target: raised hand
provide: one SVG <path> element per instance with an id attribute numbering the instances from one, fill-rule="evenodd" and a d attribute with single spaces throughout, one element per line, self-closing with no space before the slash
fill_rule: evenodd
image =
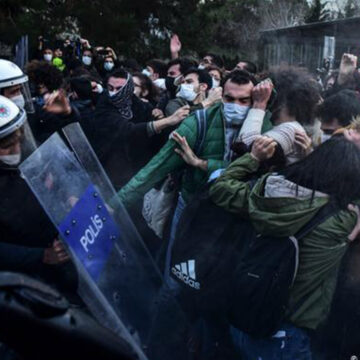
<path id="1" fill-rule="evenodd" d="M 347 81 L 352 75 L 356 69 L 357 67 L 357 56 L 351 54 L 345 53 L 344 53 L 342 57 L 339 71 L 338 82 L 341 85 Z"/>
<path id="2" fill-rule="evenodd" d="M 176 148 L 174 151 L 183 158 L 184 161 L 189 165 L 195 167 L 197 167 L 205 171 L 207 170 L 207 161 L 201 159 L 197 157 L 189 145 L 188 145 L 186 137 L 182 136 L 175 131 L 171 134 L 171 138 L 180 146 L 180 148 Z"/>
<path id="3" fill-rule="evenodd" d="M 46 100 L 45 104 L 43 108 L 47 112 L 59 115 L 60 114 L 65 115 L 69 115 L 71 112 L 71 107 L 69 101 L 66 96 L 64 90 L 60 90 L 56 91 L 49 95 Z"/>
<path id="4" fill-rule="evenodd" d="M 261 82 L 254 87 L 252 91 L 253 107 L 254 108 L 265 110 L 272 93 L 273 87 L 274 87 L 272 81 L 268 79 Z"/>
<path id="5" fill-rule="evenodd" d="M 223 91 L 222 87 L 217 87 L 209 90 L 209 92 L 208 96 L 206 100 L 209 102 L 209 106 L 211 106 L 216 103 L 221 101 L 222 99 Z"/>
<path id="6" fill-rule="evenodd" d="M 177 34 L 173 34 L 170 41 L 170 48 L 171 54 L 173 59 L 177 58 L 179 55 L 180 50 L 181 52 L 182 45 L 179 38 Z"/>

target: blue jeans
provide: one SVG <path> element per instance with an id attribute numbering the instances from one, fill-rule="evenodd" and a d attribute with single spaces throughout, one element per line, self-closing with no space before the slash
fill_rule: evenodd
<path id="1" fill-rule="evenodd" d="M 170 269 L 172 249 L 175 241 L 175 237 L 178 224 L 181 216 L 186 205 L 186 204 L 180 193 L 179 195 L 176 208 L 173 217 L 171 225 L 170 236 L 168 247 L 166 251 L 165 267 L 164 274 L 164 279 L 166 284 L 171 288 L 176 288 L 177 282 L 170 277 Z"/>
<path id="2" fill-rule="evenodd" d="M 235 346 L 244 360 L 311 360 L 312 358 L 310 346 L 310 339 L 308 335 L 305 331 L 290 324 L 283 324 L 278 332 L 270 338 L 262 339 L 255 339 L 244 333 L 232 327 L 231 330 L 231 335 Z"/>

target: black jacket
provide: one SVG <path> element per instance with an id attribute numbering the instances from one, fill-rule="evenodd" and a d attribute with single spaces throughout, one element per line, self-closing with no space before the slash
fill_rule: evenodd
<path id="1" fill-rule="evenodd" d="M 103 94 L 100 98 L 96 107 L 93 119 L 89 122 L 85 132 L 98 157 L 114 186 L 117 189 L 123 186 L 134 174 L 136 166 L 134 166 L 135 162 L 131 160 L 133 156 L 129 154 L 129 144 L 137 143 L 138 151 L 142 153 L 142 150 L 149 140 L 146 117 L 143 113 L 143 109 L 137 106 L 139 100 L 134 95 L 133 100 L 133 111 L 134 115 L 131 120 L 124 119 L 116 108 L 111 102 L 107 95 Z M 139 121 L 134 120 L 140 115 Z"/>
<path id="2" fill-rule="evenodd" d="M 4 166 L 0 168 L 0 188 L 2 193 L 0 211 L 0 270 L 9 270 L 26 271 L 33 267 L 37 267 L 43 258 L 44 249 L 50 245 L 57 235 L 57 231 L 42 208 L 26 183 L 21 177 L 18 169 Z"/>

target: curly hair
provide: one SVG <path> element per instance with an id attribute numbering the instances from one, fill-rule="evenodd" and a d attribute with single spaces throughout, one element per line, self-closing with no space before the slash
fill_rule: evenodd
<path id="1" fill-rule="evenodd" d="M 52 65 L 46 62 L 42 61 L 35 61 L 37 62 L 32 62 L 28 65 L 27 69 L 27 73 L 31 81 L 37 85 L 43 84 L 51 92 L 57 90 L 63 86 L 64 80 L 62 72 Z"/>
<path id="2" fill-rule="evenodd" d="M 282 108 L 286 107 L 289 115 L 294 117 L 300 124 L 309 125 L 313 125 L 315 118 L 315 109 L 321 98 L 319 88 L 315 80 L 306 69 L 292 66 L 282 66 L 270 69 L 268 75 L 271 79 L 274 85 L 276 92 L 276 96 L 271 105 L 271 112 L 272 110 L 274 119 Z"/>

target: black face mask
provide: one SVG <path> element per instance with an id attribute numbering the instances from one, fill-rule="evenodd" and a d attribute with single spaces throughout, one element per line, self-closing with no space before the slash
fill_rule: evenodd
<path id="1" fill-rule="evenodd" d="M 166 89 L 170 92 L 171 96 L 171 97 L 175 97 L 177 90 L 178 87 L 174 84 L 175 78 L 173 77 L 167 76 L 165 79 L 165 83 Z"/>

